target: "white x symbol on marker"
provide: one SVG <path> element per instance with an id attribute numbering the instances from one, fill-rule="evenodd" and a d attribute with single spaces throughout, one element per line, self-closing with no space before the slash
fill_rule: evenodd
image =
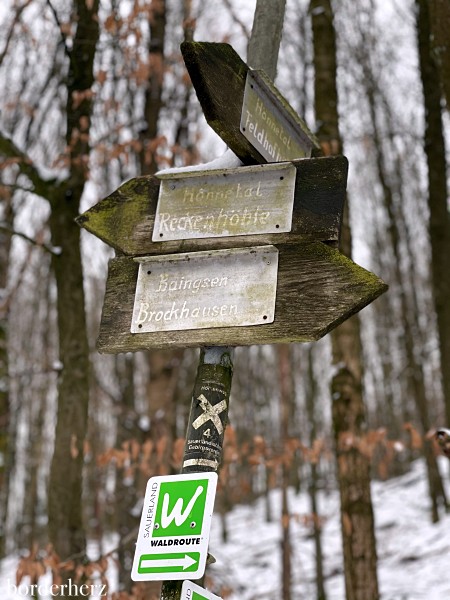
<path id="1" fill-rule="evenodd" d="M 202 393 L 198 398 L 201 407 L 204 413 L 197 418 L 193 423 L 194 430 L 198 428 L 209 420 L 211 420 L 220 435 L 223 431 L 223 428 L 221 420 L 218 415 L 227 408 L 227 405 L 225 399 L 213 406 L 210 403 Z"/>

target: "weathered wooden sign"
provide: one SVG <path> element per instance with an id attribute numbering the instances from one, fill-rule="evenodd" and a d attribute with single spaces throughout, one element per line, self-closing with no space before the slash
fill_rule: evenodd
<path id="1" fill-rule="evenodd" d="M 120 252 L 128 255 L 167 254 L 176 252 L 298 242 L 307 240 L 338 241 L 346 188 L 348 163 L 344 156 L 292 161 L 287 165 L 261 165 L 239 169 L 228 169 L 221 171 L 193 171 L 192 177 L 187 173 L 137 177 L 125 183 L 109 196 L 78 217 L 77 223 Z M 215 199 L 216 194 L 234 196 L 234 203 L 225 201 L 222 207 Z M 201 189 L 215 195 L 205 199 L 205 210 L 200 205 L 200 197 L 196 200 Z M 291 167 L 295 167 L 295 185 L 292 212 L 290 217 L 292 199 L 291 182 Z M 179 202 L 171 200 L 171 191 Z M 229 182 L 222 186 L 217 179 Z M 267 183 L 271 175 L 274 180 L 271 184 Z"/>
<path id="2" fill-rule="evenodd" d="M 387 289 L 387 285 L 375 275 L 357 265 L 336 250 L 320 242 L 306 242 L 294 244 L 276 244 L 279 256 L 274 318 L 273 322 L 253 325 L 132 333 L 131 328 L 134 313 L 136 288 L 139 266 L 133 257 L 118 257 L 110 261 L 105 297 L 97 345 L 100 352 L 113 353 L 135 351 L 151 348 L 188 347 L 219 345 L 232 346 L 286 342 L 307 342 L 317 340 L 350 316 L 359 311 Z M 230 302 L 225 291 L 222 302 L 228 306 Z M 248 283 L 258 285 L 259 276 Z M 166 311 L 172 307 L 167 305 Z"/>
<path id="3" fill-rule="evenodd" d="M 292 163 L 279 164 L 212 171 L 194 171 L 177 174 L 160 174 L 161 183 L 152 238 L 154 242 L 166 240 L 180 240 L 196 238 L 223 237 L 287 232 L 291 231 L 295 187 L 296 169 Z"/>
<path id="4" fill-rule="evenodd" d="M 260 246 L 256 247 L 208 251 L 136 258 L 139 268 L 130 333 L 138 333 L 243 326 L 273 322 L 277 287 L 278 251 L 274 246 Z"/>
<path id="5" fill-rule="evenodd" d="M 194 42 L 183 42 L 181 49 L 186 66 L 208 123 L 240 159 L 245 164 L 282 161 L 303 157 L 309 157 L 320 150 L 320 145 L 307 126 L 263 72 L 251 70 L 230 45 L 222 43 Z"/>

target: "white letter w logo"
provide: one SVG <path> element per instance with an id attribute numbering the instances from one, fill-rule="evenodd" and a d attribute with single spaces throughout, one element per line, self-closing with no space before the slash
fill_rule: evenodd
<path id="1" fill-rule="evenodd" d="M 203 486 L 198 486 L 193 496 L 188 503 L 186 508 L 183 512 L 183 499 L 179 497 L 170 514 L 168 514 L 169 504 L 169 500 L 170 498 L 168 493 L 164 494 L 161 515 L 161 524 L 163 529 L 169 526 L 174 519 L 176 526 L 180 526 L 186 521 L 197 499 L 204 490 Z"/>

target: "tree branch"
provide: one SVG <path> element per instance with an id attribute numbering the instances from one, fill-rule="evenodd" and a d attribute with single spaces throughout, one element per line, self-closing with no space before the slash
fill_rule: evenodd
<path id="1" fill-rule="evenodd" d="M 53 247 L 46 244 L 28 236 L 28 235 L 22 232 L 17 231 L 7 224 L 3 222 L 0 222 L 0 230 L 4 231 L 16 236 L 20 237 L 33 245 L 37 246 L 43 249 L 51 254 L 55 256 L 59 256 L 61 252 L 59 248 Z"/>
<path id="2" fill-rule="evenodd" d="M 21 173 L 27 176 L 33 185 L 33 192 L 49 201 L 51 193 L 56 181 L 55 179 L 46 180 L 42 178 L 37 169 L 30 158 L 16 146 L 12 140 L 0 133 L 0 155 L 1 155 L 10 159 L 17 165 Z"/>
<path id="3" fill-rule="evenodd" d="M 65 54 L 71 61 L 71 53 L 69 48 L 67 44 L 67 37 L 64 31 L 55 8 L 50 0 L 46 0 L 47 4 L 51 11 L 55 21 L 60 33 L 64 47 Z"/>
<path id="4" fill-rule="evenodd" d="M 19 21 L 22 13 L 28 6 L 33 0 L 29 0 L 22 5 L 22 6 L 18 7 L 14 16 L 13 22 L 8 33 L 5 45 L 3 51 L 0 55 L 0 65 L 2 64 L 4 59 L 7 54 L 13 35 L 15 27 Z"/>
<path id="5" fill-rule="evenodd" d="M 223 2 L 234 22 L 238 25 L 246 40 L 249 41 L 250 39 L 250 33 L 244 22 L 242 21 L 236 13 L 235 8 L 230 0 L 223 0 Z"/>

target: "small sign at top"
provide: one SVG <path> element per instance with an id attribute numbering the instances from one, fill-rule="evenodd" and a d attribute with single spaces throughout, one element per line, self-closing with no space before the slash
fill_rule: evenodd
<path id="1" fill-rule="evenodd" d="M 312 150 L 316 145 L 314 137 L 305 124 L 262 71 L 249 70 L 246 79 L 240 126 L 240 131 L 260 154 L 269 162 L 277 162 L 291 160 L 311 156 Z"/>

